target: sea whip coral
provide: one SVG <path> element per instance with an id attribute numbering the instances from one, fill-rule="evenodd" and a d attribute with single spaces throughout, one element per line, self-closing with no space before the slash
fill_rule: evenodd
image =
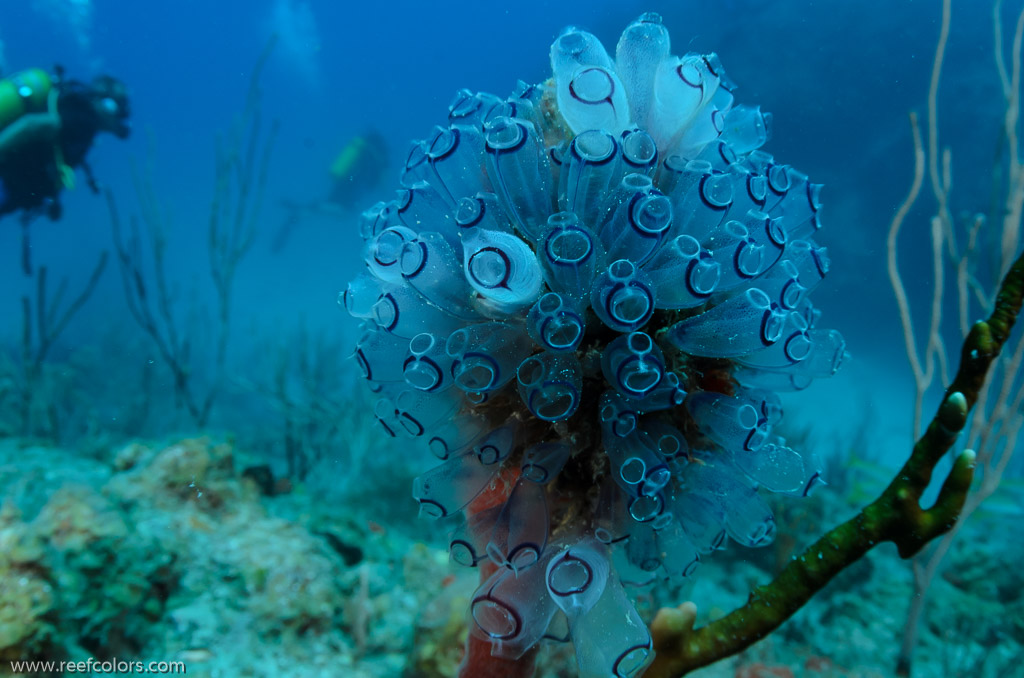
<path id="1" fill-rule="evenodd" d="M 820 328 L 808 295 L 828 271 L 828 257 L 812 238 L 819 226 L 819 185 L 759 149 L 769 136 L 770 116 L 753 107 L 733 104 L 733 88 L 715 54 L 673 57 L 660 16 L 646 13 L 624 30 L 613 60 L 593 34 L 567 28 L 550 48 L 554 77 L 538 87 L 520 83 L 509 99 L 461 90 L 450 107 L 449 124 L 411 147 L 397 198 L 364 211 L 361 222 L 367 270 L 349 284 L 340 301 L 364 326 L 354 354 L 378 399 L 374 414 L 389 435 L 418 438 L 442 462 L 413 484 L 423 514 L 436 518 L 465 514 L 450 540 L 452 559 L 485 575 L 471 603 L 471 649 L 486 641 L 494 657 L 518 661 L 544 639 L 573 641 L 582 676 L 637 676 L 652 658 L 651 637 L 622 586 L 690 575 L 700 560 L 730 537 L 747 547 L 769 544 L 777 528 L 759 490 L 804 496 L 819 478 L 815 462 L 791 449 L 772 430 L 783 414 L 777 391 L 805 388 L 813 378 L 834 374 L 846 352 L 839 332 Z"/>

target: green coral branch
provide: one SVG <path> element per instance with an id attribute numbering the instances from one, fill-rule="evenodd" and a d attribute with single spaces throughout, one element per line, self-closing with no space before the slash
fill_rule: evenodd
<path id="1" fill-rule="evenodd" d="M 959 369 L 930 425 L 915 445 L 909 459 L 881 495 L 853 518 L 825 534 L 793 561 L 771 583 L 755 588 L 746 604 L 725 617 L 694 630 L 695 608 L 691 603 L 659 611 L 651 626 L 656 656 L 644 678 L 674 678 L 742 651 L 780 626 L 843 569 L 858 560 L 880 542 L 893 542 L 902 558 L 910 558 L 932 540 L 949 530 L 958 519 L 972 481 L 976 455 L 968 449 L 958 456 L 933 505 L 925 510 L 919 502 L 931 479 L 935 466 L 955 443 L 989 371 L 1008 338 L 1019 313 L 1024 295 L 1024 253 L 1020 254 L 1004 279 L 989 319 L 975 323 L 964 341 Z"/>

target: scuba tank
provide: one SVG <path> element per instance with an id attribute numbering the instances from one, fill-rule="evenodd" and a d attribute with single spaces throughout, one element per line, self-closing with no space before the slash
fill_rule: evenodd
<path id="1" fill-rule="evenodd" d="M 37 113 L 47 110 L 47 100 L 53 85 L 51 78 L 43 69 L 33 68 L 15 73 L 0 80 L 0 129 L 5 128 L 26 113 Z"/>
<path id="2" fill-rule="evenodd" d="M 361 136 L 353 139 L 339 152 L 332 164 L 329 171 L 332 176 L 335 180 L 344 180 L 351 179 L 357 164 L 368 149 L 368 145 L 367 140 Z"/>

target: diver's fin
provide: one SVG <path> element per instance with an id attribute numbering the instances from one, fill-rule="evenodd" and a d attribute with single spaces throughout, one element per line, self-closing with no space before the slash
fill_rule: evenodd
<path id="1" fill-rule="evenodd" d="M 271 245 L 271 252 L 275 254 L 280 253 L 286 246 L 293 229 L 314 210 L 315 203 L 304 203 L 285 200 L 281 204 L 287 212 L 287 217 L 275 233 Z"/>

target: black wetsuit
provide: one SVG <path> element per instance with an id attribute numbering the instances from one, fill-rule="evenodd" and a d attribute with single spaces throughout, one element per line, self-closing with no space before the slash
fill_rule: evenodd
<path id="1" fill-rule="evenodd" d="M 55 147 L 49 140 L 28 144 L 12 153 L 0 164 L 0 216 L 23 209 L 28 215 L 46 205 L 49 216 L 54 219 L 60 216 L 59 194 L 63 187 Z M 100 119 L 94 108 L 88 87 L 72 80 L 62 86 L 57 103 L 60 125 L 57 142 L 66 165 L 72 168 L 84 167 L 91 186 L 93 182 L 85 158 L 100 128 Z"/>

